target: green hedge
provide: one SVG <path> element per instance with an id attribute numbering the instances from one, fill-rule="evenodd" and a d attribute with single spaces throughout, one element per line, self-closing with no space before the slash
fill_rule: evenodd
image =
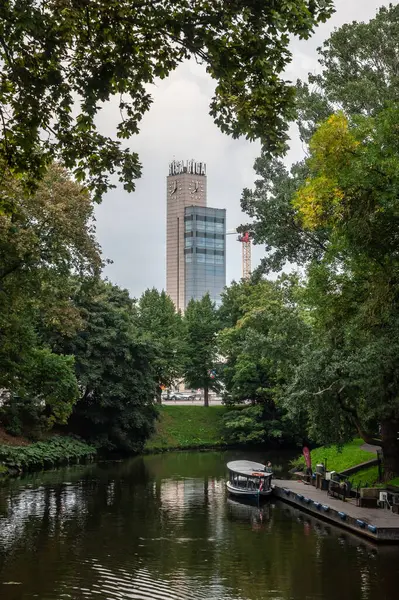
<path id="1" fill-rule="evenodd" d="M 50 468 L 58 465 L 75 463 L 81 460 L 87 460 L 93 458 L 96 454 L 96 448 L 74 438 L 58 436 L 52 438 L 48 441 L 35 443 L 28 446 L 14 446 L 0 445 L 0 467 L 2 463 L 9 470 L 17 469 L 19 471 L 31 471 L 46 468 Z"/>

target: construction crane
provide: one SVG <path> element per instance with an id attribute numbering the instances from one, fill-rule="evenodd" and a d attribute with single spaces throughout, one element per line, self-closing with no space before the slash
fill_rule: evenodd
<path id="1" fill-rule="evenodd" d="M 251 241 L 250 234 L 248 231 L 238 235 L 237 240 L 242 243 L 242 278 L 249 281 L 251 273 Z M 226 235 L 233 235 L 238 233 L 237 230 L 230 230 L 226 232 Z"/>

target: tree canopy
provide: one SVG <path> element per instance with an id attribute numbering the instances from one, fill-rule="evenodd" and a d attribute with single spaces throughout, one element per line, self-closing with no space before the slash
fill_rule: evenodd
<path id="1" fill-rule="evenodd" d="M 149 340 L 156 351 L 156 357 L 153 361 L 157 382 L 157 395 L 158 403 L 161 403 L 161 388 L 169 386 L 182 375 L 182 357 L 181 352 L 183 333 L 181 314 L 177 312 L 172 300 L 164 291 L 160 292 L 154 288 L 145 291 L 138 302 L 137 325 L 138 329 L 142 331 L 143 340 Z"/>
<path id="2" fill-rule="evenodd" d="M 329 115 L 341 109 L 347 116 L 354 115 L 373 116 L 393 102 L 399 101 L 399 76 L 397 68 L 399 53 L 397 42 L 399 34 L 399 5 L 390 4 L 380 8 L 375 18 L 367 22 L 356 22 L 348 23 L 335 30 L 319 49 L 319 62 L 323 70 L 318 74 L 309 73 L 308 83 L 297 81 L 297 101 L 299 129 L 303 140 L 308 141 L 315 131 L 317 125 L 324 121 Z"/>
<path id="3" fill-rule="evenodd" d="M 264 151 L 255 166 L 258 176 L 253 190 L 244 190 L 241 205 L 254 222 L 250 225 L 255 242 L 266 244 L 266 255 L 258 275 L 280 270 L 287 265 L 300 267 L 303 277 L 298 302 L 309 333 L 281 399 L 293 419 L 308 419 L 308 434 L 317 443 L 343 443 L 357 431 L 366 441 L 380 440 L 384 451 L 386 478 L 399 473 L 399 450 L 397 435 L 399 427 L 397 326 L 399 322 L 397 311 L 398 144 L 396 132 L 399 125 L 396 34 L 399 23 L 399 6 L 380 8 L 376 18 L 367 23 L 350 23 L 335 31 L 319 50 L 323 69 L 319 75 L 309 75 L 309 84 L 297 82 L 297 103 L 300 133 L 307 146 L 307 159 L 287 169 L 278 159 L 270 159 Z"/>
<path id="4" fill-rule="evenodd" d="M 252 407 L 227 413 L 224 419 L 230 441 L 238 442 L 263 442 L 272 440 L 285 441 L 301 438 L 303 429 L 300 419 L 296 418 L 295 426 L 288 420 L 282 401 L 284 394 L 301 356 L 302 347 L 308 340 L 309 332 L 296 301 L 297 280 L 283 277 L 276 282 L 264 280 L 257 283 L 243 282 L 236 284 L 227 289 L 223 295 L 223 301 L 219 312 L 226 322 L 226 317 L 230 314 L 230 325 L 221 331 L 219 338 L 220 351 L 224 358 L 222 377 L 225 388 L 225 402 L 234 405 L 246 401 L 252 403 Z"/>
<path id="5" fill-rule="evenodd" d="M 27 403 L 41 413 L 48 427 L 55 423 L 65 423 L 78 396 L 73 357 L 53 354 L 43 338 L 42 331 L 49 326 L 69 334 L 73 333 L 80 324 L 80 317 L 70 298 L 71 288 L 70 273 L 98 275 L 102 262 L 92 223 L 93 207 L 88 191 L 72 181 L 61 167 L 52 165 L 33 194 L 28 193 L 17 177 L 4 174 L 0 186 L 12 209 L 9 214 L 0 214 L 0 388 L 6 391 L 7 403 L 17 402 L 21 406 Z"/>
<path id="6" fill-rule="evenodd" d="M 395 133 L 399 125 L 399 110 L 396 106 L 381 111 L 374 117 L 354 117 L 352 126 L 343 114 L 332 115 L 311 138 L 309 163 L 310 177 L 294 197 L 293 202 L 304 227 L 309 230 L 322 229 L 328 232 L 328 248 L 321 262 L 314 262 L 308 272 L 308 296 L 314 319 L 315 338 L 305 360 L 306 366 L 298 377 L 304 393 L 311 391 L 307 396 L 321 426 L 314 424 L 313 432 L 325 436 L 333 421 L 320 419 L 320 409 L 327 403 L 335 407 L 335 436 L 346 435 L 349 428 L 337 425 L 336 419 L 348 420 L 363 433 L 380 423 L 387 471 L 391 474 L 399 469 L 399 446 L 397 440 L 399 405 L 397 372 L 399 356 L 397 347 L 399 316 L 397 309 L 398 240 L 399 212 L 398 197 L 399 173 L 397 161 L 398 141 Z M 307 385 L 302 380 L 306 372 Z"/>
<path id="7" fill-rule="evenodd" d="M 399 101 L 399 82 L 396 66 L 399 58 L 396 41 L 399 24 L 399 5 L 380 8 L 375 18 L 366 23 L 353 22 L 336 29 L 319 50 L 322 72 L 316 75 L 309 73 L 308 82 L 297 81 L 296 90 L 297 123 L 303 140 L 307 145 L 319 126 L 333 114 L 342 114 L 341 123 L 346 126 L 342 118 L 346 117 L 349 122 L 362 116 L 375 116 L 383 109 Z M 253 221 L 246 227 L 251 229 L 255 243 L 265 244 L 266 255 L 261 264 L 260 272 L 279 272 L 286 264 L 295 264 L 303 267 L 323 256 L 328 246 L 328 234 L 323 227 L 308 228 L 303 226 L 303 221 L 297 218 L 296 205 L 290 201 L 309 176 L 309 161 L 302 161 L 288 169 L 282 161 L 263 152 L 254 164 L 258 177 L 253 190 L 243 190 L 241 206 Z M 318 185 L 322 193 L 324 181 L 320 178 L 311 185 Z"/>
<path id="8" fill-rule="evenodd" d="M 208 407 L 208 397 L 209 389 L 219 390 L 219 383 L 215 373 L 218 360 L 218 354 L 217 333 L 220 327 L 215 307 L 208 293 L 200 300 L 190 300 L 186 309 L 183 322 L 184 328 L 183 351 L 183 360 L 185 381 L 191 388 L 204 388 L 204 405 Z"/>
<path id="9" fill-rule="evenodd" d="M 140 340 L 140 334 L 135 323 L 136 308 L 127 291 L 100 280 L 92 282 L 84 282 L 77 289 L 74 301 L 81 314 L 83 323 L 81 328 L 74 337 L 53 336 L 53 348 L 75 357 L 75 368 L 80 390 L 80 395 L 68 424 L 69 429 L 94 443 L 104 450 L 115 450 L 128 452 L 139 451 L 152 430 L 156 414 L 153 402 L 155 394 L 156 380 L 153 364 L 155 352 L 151 345 Z"/>
<path id="10" fill-rule="evenodd" d="M 333 0 L 313 0 L 261 2 L 230 0 L 226 1 L 146 0 L 135 2 L 128 0 L 5 0 L 0 6 L 0 126 L 1 130 L 0 157 L 13 172 L 28 174 L 28 182 L 40 178 L 49 162 L 57 158 L 93 191 L 97 200 L 113 184 L 110 177 L 115 171 L 128 191 L 132 190 L 141 170 L 138 154 L 123 146 L 122 141 L 138 133 L 141 119 L 150 107 L 152 99 L 149 85 L 168 76 L 183 60 L 193 57 L 204 65 L 217 84 L 209 111 L 222 131 L 237 137 L 243 134 L 250 139 L 259 138 L 273 150 L 281 151 L 287 139 L 287 123 L 293 116 L 295 88 L 281 76 L 292 55 L 289 50 L 290 35 L 308 38 L 317 24 L 326 20 L 333 11 Z M 121 115 L 114 137 L 104 135 L 99 125 L 102 107 L 115 96 Z"/>

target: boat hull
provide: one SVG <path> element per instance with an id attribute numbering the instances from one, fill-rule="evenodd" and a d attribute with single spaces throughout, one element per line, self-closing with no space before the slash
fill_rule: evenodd
<path id="1" fill-rule="evenodd" d="M 273 489 L 263 490 L 261 491 L 249 490 L 233 486 L 229 480 L 226 485 L 228 492 L 232 495 L 243 498 L 250 498 L 255 499 L 259 497 L 266 497 L 270 495 Z"/>

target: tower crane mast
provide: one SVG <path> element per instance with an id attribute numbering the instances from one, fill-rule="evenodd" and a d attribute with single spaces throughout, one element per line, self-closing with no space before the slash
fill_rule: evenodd
<path id="1" fill-rule="evenodd" d="M 251 273 L 251 241 L 250 234 L 248 231 L 238 235 L 237 240 L 242 243 L 242 278 L 249 281 Z M 233 235 L 238 233 L 237 230 L 230 230 L 226 232 L 226 235 Z"/>

